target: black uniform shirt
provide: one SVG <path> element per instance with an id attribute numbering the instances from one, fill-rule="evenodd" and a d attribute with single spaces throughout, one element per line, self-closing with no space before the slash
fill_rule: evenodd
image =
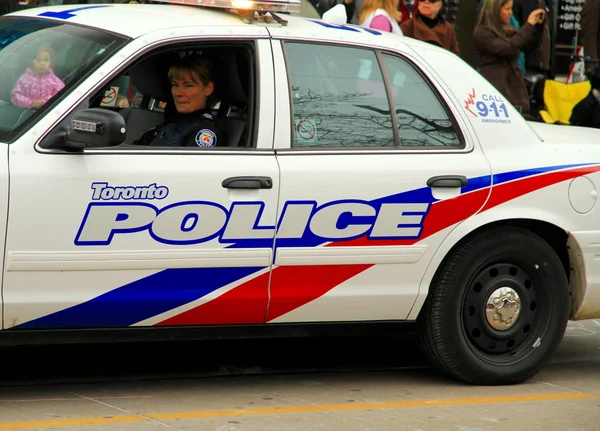
<path id="1" fill-rule="evenodd" d="M 202 109 L 189 114 L 183 114 L 177 113 L 174 121 L 168 122 L 148 131 L 138 140 L 133 143 L 135 145 L 147 145 L 155 147 L 164 147 L 193 146 L 204 147 L 227 146 L 226 137 L 225 133 L 216 123 L 213 116 L 208 109 Z"/>

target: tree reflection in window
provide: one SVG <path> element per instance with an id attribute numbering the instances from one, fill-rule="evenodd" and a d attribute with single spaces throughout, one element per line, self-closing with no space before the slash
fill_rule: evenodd
<path id="1" fill-rule="evenodd" d="M 383 61 L 390 79 L 392 97 L 394 102 L 399 133 L 400 145 L 404 147 L 422 147 L 426 146 L 439 147 L 462 147 L 461 138 L 454 123 L 450 118 L 448 112 L 425 80 L 414 68 L 403 59 L 389 55 L 383 55 Z"/>
<path id="2" fill-rule="evenodd" d="M 375 53 L 366 49 L 319 44 L 289 43 L 285 44 L 291 80 L 294 124 L 294 147 L 394 147 L 394 133 L 390 106 L 381 71 Z M 398 130 L 399 145 L 403 147 L 417 147 L 456 148 L 462 146 L 461 137 L 447 110 L 426 81 L 409 63 L 398 57 L 384 54 L 382 58 L 390 81 L 390 94 L 393 101 Z"/>
<path id="3" fill-rule="evenodd" d="M 300 147 L 394 147 L 394 137 L 389 105 L 381 71 L 378 66 L 376 56 L 372 51 L 353 48 L 311 44 L 287 43 L 286 48 L 292 84 L 294 124 L 294 145 Z"/>

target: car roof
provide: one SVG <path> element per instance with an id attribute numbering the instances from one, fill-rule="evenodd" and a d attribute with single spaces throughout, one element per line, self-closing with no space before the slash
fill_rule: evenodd
<path id="1" fill-rule="evenodd" d="M 288 36 L 298 35 L 303 38 L 327 39 L 368 45 L 371 41 L 380 46 L 406 51 L 406 49 L 417 50 L 422 46 L 435 50 L 444 51 L 444 49 L 416 39 L 397 35 L 387 32 L 379 32 L 376 37 L 364 32 L 341 31 L 339 27 L 362 28 L 355 25 L 347 24 L 343 26 L 327 24 L 323 21 L 298 15 L 283 14 L 279 15 L 288 22 L 285 27 L 273 20 L 268 24 L 262 21 L 251 24 L 244 23 L 236 12 L 218 8 L 179 5 L 157 4 L 140 4 L 108 3 L 110 4 L 66 5 L 31 8 L 12 13 L 6 16 L 33 17 L 82 25 L 100 29 L 119 34 L 135 39 L 152 32 L 183 28 L 201 27 L 206 35 L 211 33 L 207 28 L 220 26 L 239 27 L 241 34 L 247 34 L 249 28 L 266 27 L 276 29 Z M 324 25 L 319 25 L 314 22 L 319 22 Z"/>
<path id="2" fill-rule="evenodd" d="M 66 5 L 31 8 L 12 13 L 6 16 L 20 16 L 33 17 L 54 20 L 93 27 L 135 38 L 153 31 L 173 28 L 203 25 L 201 27 L 216 26 L 247 25 L 234 13 L 214 8 L 206 8 L 178 5 L 142 4 L 95 4 L 93 5 Z"/>
<path id="3" fill-rule="evenodd" d="M 70 5 L 39 7 L 26 9 L 12 13 L 6 16 L 15 16 L 32 17 L 55 20 L 98 28 L 130 37 L 136 38 L 153 31 L 202 25 L 203 28 L 215 26 L 238 26 L 242 28 L 249 26 L 281 26 L 274 21 L 270 24 L 261 23 L 245 24 L 235 12 L 217 8 L 179 5 L 153 4 L 95 4 L 93 5 Z M 284 14 L 280 15 L 288 22 L 288 29 L 315 29 L 311 23 L 305 17 Z"/>

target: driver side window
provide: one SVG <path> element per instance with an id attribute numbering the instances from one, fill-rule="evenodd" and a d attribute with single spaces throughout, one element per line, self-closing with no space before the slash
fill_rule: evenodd
<path id="1" fill-rule="evenodd" d="M 42 22 L 29 18 L 0 17 L 0 105 L 0 142 L 12 142 L 45 111 L 95 67 L 110 56 L 123 42 L 121 38 L 95 29 L 85 28 L 58 22 Z"/>
<path id="2" fill-rule="evenodd" d="M 161 149 L 195 150 L 209 148 L 226 149 L 252 146 L 254 78 L 254 44 L 250 42 L 228 44 L 193 45 L 183 48 L 161 48 L 148 54 L 135 62 L 121 74 L 114 77 L 88 100 L 88 108 L 102 110 L 93 112 L 101 116 L 117 113 L 125 124 L 126 136 L 121 142 L 81 142 L 83 148 L 103 148 L 151 150 Z M 92 123 L 96 120 L 81 118 L 84 123 Z M 79 118 L 90 113 L 86 111 L 75 115 Z M 85 135 L 75 138 L 85 140 Z M 118 117 L 111 116 L 118 122 Z M 116 140 L 119 134 L 114 134 Z"/>

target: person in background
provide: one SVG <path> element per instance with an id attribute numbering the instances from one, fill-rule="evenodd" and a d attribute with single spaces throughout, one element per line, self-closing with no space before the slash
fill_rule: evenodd
<path id="1" fill-rule="evenodd" d="M 513 14 L 511 19 L 511 23 L 517 30 L 526 23 L 528 17 L 533 10 L 538 9 L 544 9 L 546 12 L 546 17 L 542 25 L 542 30 L 540 36 L 540 43 L 533 46 L 528 50 L 524 52 L 522 68 L 524 73 L 533 74 L 542 74 L 549 78 L 554 79 L 553 64 L 553 40 L 554 36 L 552 23 L 553 21 L 551 1 L 545 0 L 514 0 L 513 7 Z"/>
<path id="2" fill-rule="evenodd" d="M 521 51 L 516 62 L 524 75 L 526 73 L 525 60 L 525 55 L 523 51 Z M 514 30 L 519 30 L 521 26 L 519 22 L 513 14 L 509 20 L 509 24 L 516 29 Z M 479 2 L 476 11 L 476 16 L 480 14 L 481 6 L 485 0 L 479 0 Z M 479 70 L 481 65 L 479 55 L 475 53 L 477 69 Z M 513 5 L 514 7 L 514 2 Z"/>
<path id="3" fill-rule="evenodd" d="M 600 68 L 595 68 L 588 72 L 588 77 L 591 86 L 591 90 L 586 97 L 582 100 L 573 108 L 571 116 L 569 120 L 570 124 L 574 126 L 587 127 L 600 129 Z"/>
<path id="4" fill-rule="evenodd" d="M 401 24 L 401 29 L 404 35 L 410 37 L 442 47 L 460 56 L 460 52 L 455 32 L 453 26 L 444 19 L 440 14 L 443 5 L 442 0 L 420 0 L 412 18 L 406 21 Z"/>
<path id="5" fill-rule="evenodd" d="M 339 4 L 343 4 L 346 10 L 346 23 L 352 23 L 355 18 L 356 14 L 356 0 L 309 0 L 312 6 L 316 9 L 317 13 L 321 16 L 335 6 Z"/>
<path id="6" fill-rule="evenodd" d="M 406 4 L 405 0 L 399 0 L 397 9 L 401 12 L 401 20 L 400 18 L 399 24 L 401 24 L 411 18 L 411 13 L 407 5 Z M 418 3 L 418 0 L 413 0 L 417 3 Z"/>
<path id="7" fill-rule="evenodd" d="M 481 66 L 479 71 L 512 105 L 523 113 L 530 113 L 529 99 L 523 74 L 517 63 L 521 50 L 538 42 L 545 15 L 544 9 L 537 9 L 531 12 L 525 24 L 518 30 L 509 24 L 512 13 L 513 0 L 485 0 L 482 5 L 476 23 L 474 34 L 475 47 L 480 57 Z"/>
<path id="8" fill-rule="evenodd" d="M 600 0 L 585 0 L 581 13 L 581 22 L 582 28 L 580 36 L 580 40 L 584 50 L 584 55 L 591 57 L 593 59 L 598 59 L 600 56 Z M 586 65 L 586 69 L 588 70 L 592 69 L 591 65 Z"/>
<path id="9" fill-rule="evenodd" d="M 401 12 L 398 10 L 397 5 L 398 0 L 365 0 L 359 15 L 359 25 L 364 27 L 393 33 L 401 36 L 403 33 L 398 23 L 402 17 Z"/>

